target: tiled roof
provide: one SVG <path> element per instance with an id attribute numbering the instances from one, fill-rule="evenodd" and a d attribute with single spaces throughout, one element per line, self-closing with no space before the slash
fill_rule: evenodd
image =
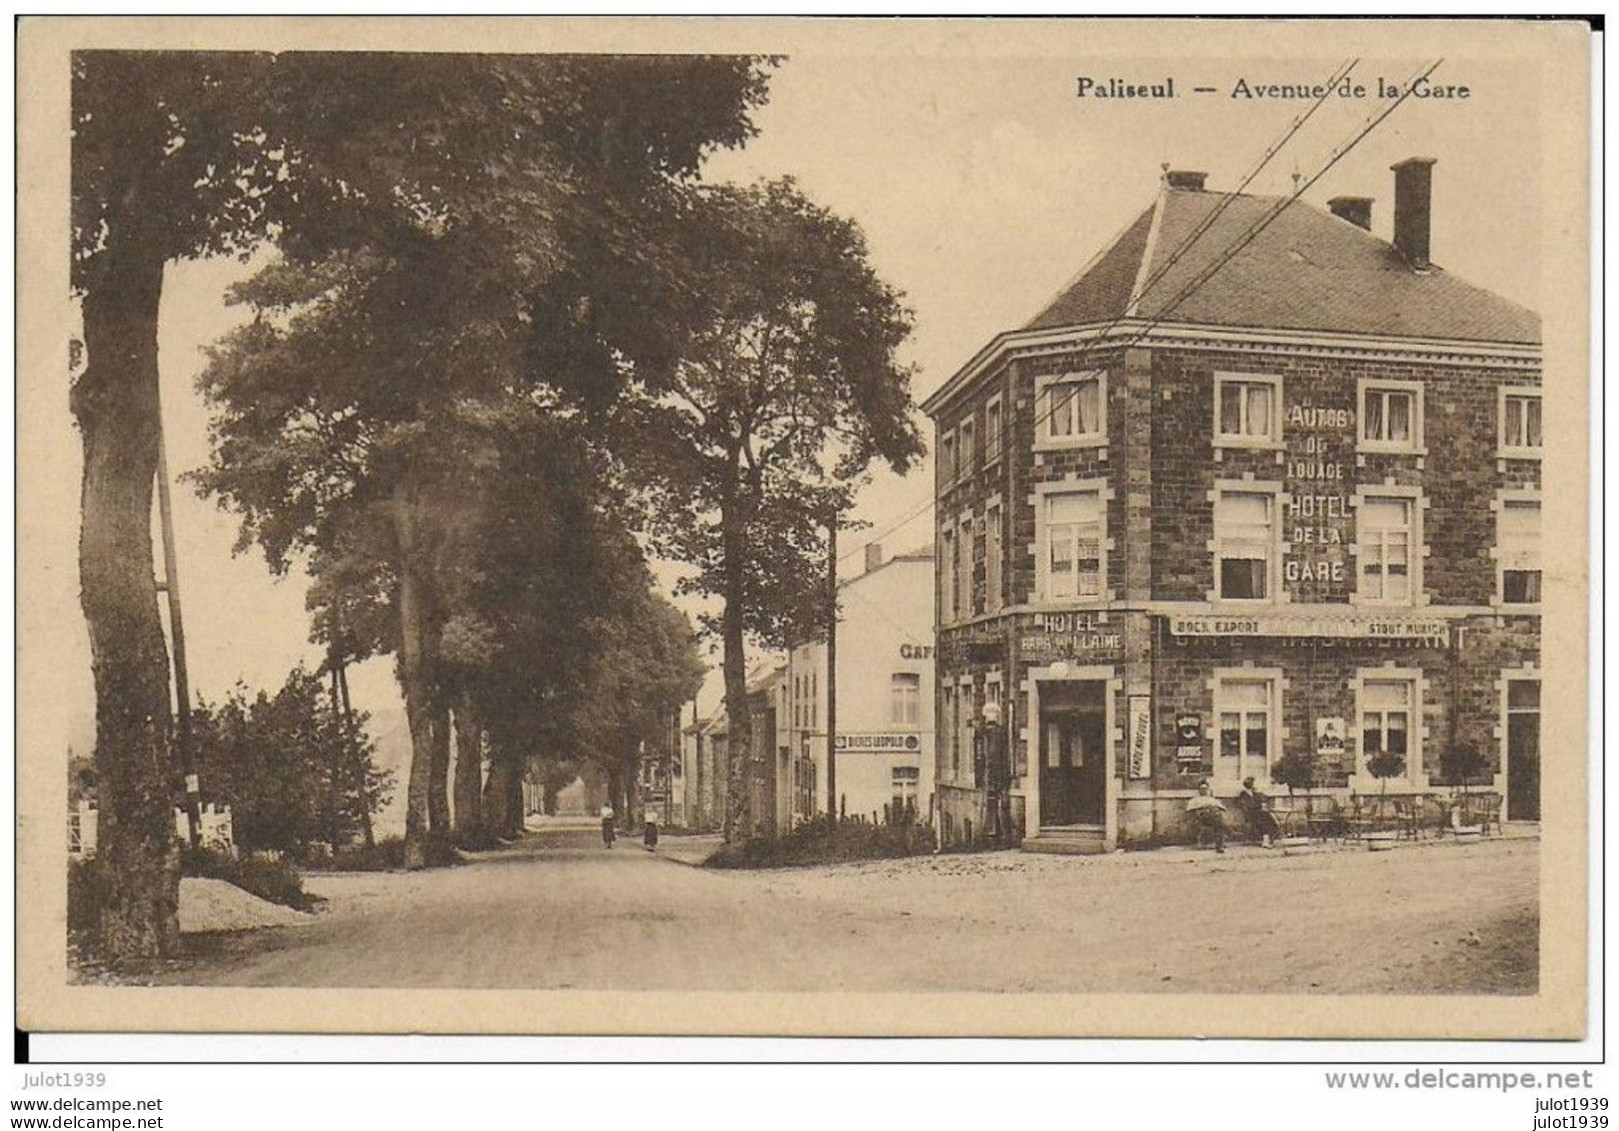
<path id="1" fill-rule="evenodd" d="M 1111 322 L 1125 316 L 1166 322 L 1489 342 L 1539 343 L 1541 321 L 1536 313 L 1435 267 L 1415 272 L 1392 245 L 1351 223 L 1298 200 L 1288 205 L 1269 225 L 1199 288 L 1178 302 L 1181 291 L 1285 198 L 1238 195 L 1173 267 L 1163 269 L 1186 237 L 1225 197 L 1219 192 L 1168 189 L 1024 330 Z"/>

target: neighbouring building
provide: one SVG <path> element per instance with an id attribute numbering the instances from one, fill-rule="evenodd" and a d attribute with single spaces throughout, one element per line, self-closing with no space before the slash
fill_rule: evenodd
<path id="1" fill-rule="evenodd" d="M 749 673 L 747 688 L 752 734 L 748 767 L 748 799 L 754 833 L 772 834 L 789 824 L 787 776 L 777 752 L 785 747 L 786 737 L 779 721 L 780 687 L 785 680 L 785 667 L 778 661 L 756 665 Z M 729 719 L 723 705 L 707 718 L 694 718 L 680 729 L 680 759 L 673 770 L 680 802 L 674 822 L 696 831 L 719 831 L 724 828 L 729 766 Z"/>
<path id="2" fill-rule="evenodd" d="M 1312 758 L 1319 781 L 1333 793 L 1422 792 L 1451 785 L 1444 753 L 1471 747 L 1483 755 L 1509 820 L 1539 819 L 1542 421 L 1540 321 L 1536 313 L 1451 275 L 1429 259 L 1434 160 L 1417 157 L 1394 166 L 1393 242 L 1372 235 L 1370 198 L 1336 197 L 1324 211 L 1298 201 L 1206 191 L 1202 173 L 1167 172 L 1156 199 L 1027 325 L 995 337 L 924 404 L 937 429 L 938 786 L 941 833 L 954 843 L 1009 822 L 1026 847 L 1096 852 L 1167 829 L 1201 781 L 1228 798 L 1250 774 L 1272 793 L 1271 769 L 1285 753 Z M 1397 777 L 1375 782 L 1367 761 L 1382 752 L 1404 759 Z"/>
<path id="3" fill-rule="evenodd" d="M 929 819 L 934 767 L 934 664 L 933 553 L 930 547 L 884 560 L 880 544 L 866 546 L 863 573 L 840 582 L 837 645 L 835 757 L 839 811 L 848 816 L 876 820 Z M 786 721 L 777 755 L 786 769 L 787 799 L 793 823 L 828 811 L 827 780 L 826 643 L 817 639 L 791 649 L 783 683 L 778 692 L 778 718 Z"/>

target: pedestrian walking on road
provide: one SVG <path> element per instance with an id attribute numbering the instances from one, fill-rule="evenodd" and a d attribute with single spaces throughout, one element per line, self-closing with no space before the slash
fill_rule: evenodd
<path id="1" fill-rule="evenodd" d="M 602 806 L 600 812 L 602 837 L 604 846 L 610 849 L 613 845 L 615 837 L 614 823 L 615 813 L 611 803 L 607 803 Z"/>
<path id="2" fill-rule="evenodd" d="M 647 851 L 655 851 L 658 843 L 658 830 L 656 812 L 650 807 L 644 811 L 644 846 Z"/>

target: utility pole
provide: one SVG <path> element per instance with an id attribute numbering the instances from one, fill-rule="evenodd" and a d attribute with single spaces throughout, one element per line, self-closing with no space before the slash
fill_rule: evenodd
<path id="1" fill-rule="evenodd" d="M 158 434 L 158 461 L 157 478 L 160 524 L 164 564 L 164 578 L 159 588 L 166 594 L 169 612 L 175 697 L 177 710 L 177 737 L 185 783 L 190 845 L 196 848 L 200 843 L 199 780 L 195 769 L 184 632 L 180 600 L 176 549 L 170 496 L 169 475 L 164 437 L 160 423 Z"/>
<path id="2" fill-rule="evenodd" d="M 827 642 L 826 715 L 828 811 L 835 824 L 839 814 L 836 772 L 836 743 L 837 737 L 836 714 L 836 648 L 838 613 L 837 588 L 837 534 L 839 519 L 837 507 L 833 505 L 828 523 L 827 608 Z"/>

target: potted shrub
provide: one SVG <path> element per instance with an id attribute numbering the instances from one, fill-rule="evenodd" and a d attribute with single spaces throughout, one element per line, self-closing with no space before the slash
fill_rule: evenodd
<path id="1" fill-rule="evenodd" d="M 1394 847 L 1398 834 L 1397 829 L 1386 826 L 1386 791 L 1388 779 L 1404 773 L 1406 762 L 1404 756 L 1386 751 L 1382 751 L 1366 759 L 1366 770 L 1380 782 L 1378 815 L 1380 827 L 1366 833 L 1366 839 L 1369 849 L 1375 851 L 1386 850 Z"/>
<path id="2" fill-rule="evenodd" d="M 1296 807 L 1296 789 L 1306 790 L 1306 804 L 1307 824 L 1313 816 L 1311 790 L 1315 784 L 1315 769 L 1313 757 L 1308 753 L 1295 750 L 1287 753 L 1271 766 L 1270 775 L 1271 781 L 1288 787 L 1290 799 Z M 1309 836 L 1283 835 L 1278 844 L 1284 849 L 1309 844 Z"/>
<path id="3" fill-rule="evenodd" d="M 1441 757 L 1441 767 L 1447 781 L 1460 785 L 1460 795 L 1451 803 L 1461 812 L 1452 820 L 1452 829 L 1459 842 L 1467 843 L 1481 838 L 1481 827 L 1471 820 L 1471 808 L 1468 802 L 1469 788 L 1474 781 L 1483 779 L 1490 769 L 1488 760 L 1474 743 L 1463 743 L 1447 749 Z"/>

